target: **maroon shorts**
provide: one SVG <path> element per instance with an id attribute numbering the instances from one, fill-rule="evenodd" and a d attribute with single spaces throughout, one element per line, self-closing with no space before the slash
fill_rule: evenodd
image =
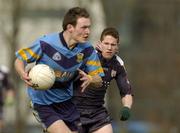
<path id="1" fill-rule="evenodd" d="M 93 132 L 108 124 L 111 124 L 112 120 L 109 115 L 105 107 L 101 106 L 103 107 L 99 107 L 92 109 L 94 108 L 90 109 L 85 108 L 83 109 L 78 108 L 80 109 L 78 109 L 80 113 L 81 118 L 79 119 L 81 119 L 81 123 L 82 125 L 80 133 L 88 133 Z"/>

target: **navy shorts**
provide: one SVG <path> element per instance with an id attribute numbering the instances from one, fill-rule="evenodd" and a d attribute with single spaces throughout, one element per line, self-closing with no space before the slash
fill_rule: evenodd
<path id="1" fill-rule="evenodd" d="M 67 101 L 59 103 L 54 103 L 50 105 L 44 105 L 34 104 L 33 107 L 33 113 L 35 117 L 42 125 L 45 131 L 52 123 L 53 123 L 58 120 L 63 120 L 67 126 L 72 130 L 70 131 L 78 131 L 78 125 L 80 125 L 80 115 L 75 106 L 71 101 L 72 100 L 67 100 Z"/>
<path id="2" fill-rule="evenodd" d="M 82 125 L 80 133 L 90 133 L 95 131 L 108 124 L 111 124 L 112 120 L 109 115 L 105 107 L 101 106 L 103 107 L 100 107 L 92 109 L 78 109 L 80 113 L 81 117 L 80 120 L 81 118 L 81 123 Z"/>

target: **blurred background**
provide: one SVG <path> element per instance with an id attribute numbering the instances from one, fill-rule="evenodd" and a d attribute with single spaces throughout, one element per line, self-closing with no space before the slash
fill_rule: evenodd
<path id="1" fill-rule="evenodd" d="M 114 81 L 110 87 L 106 98 L 107 102 L 106 106 L 110 112 L 114 120 L 113 123 L 114 133 L 180 133 L 180 106 L 178 103 L 180 100 L 180 42 L 180 0 L 100 0 L 28 0 L 0 0 L 0 46 L 1 50 L 0 55 L 0 65 L 6 65 L 11 71 L 12 80 L 15 86 L 16 94 L 13 105 L 4 107 L 5 133 L 41 133 L 42 131 L 41 127 L 32 115 L 30 110 L 27 96 L 25 86 L 16 75 L 13 64 L 15 57 L 14 52 L 23 47 L 28 46 L 38 37 L 45 34 L 53 32 L 58 32 L 62 30 L 62 18 L 65 12 L 70 8 L 76 6 L 80 6 L 84 7 L 90 12 L 92 20 L 91 35 L 90 41 L 94 44 L 98 41 L 100 34 L 105 27 L 109 26 L 117 28 L 120 33 L 121 41 L 119 55 L 124 61 L 128 74 L 129 79 L 132 85 L 134 93 L 134 103 L 132 109 L 132 115 L 130 120 L 125 122 L 119 121 L 118 113 L 121 108 L 121 102 L 118 90 Z"/>

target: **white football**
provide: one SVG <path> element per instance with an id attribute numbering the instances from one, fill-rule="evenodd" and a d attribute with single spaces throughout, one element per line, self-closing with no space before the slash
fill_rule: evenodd
<path id="1" fill-rule="evenodd" d="M 53 85 L 55 81 L 55 74 L 54 70 L 47 65 L 43 64 L 38 64 L 34 66 L 29 72 L 29 76 L 31 79 L 32 84 L 33 82 L 33 88 L 37 89 L 38 90 L 43 90 L 50 89 Z"/>

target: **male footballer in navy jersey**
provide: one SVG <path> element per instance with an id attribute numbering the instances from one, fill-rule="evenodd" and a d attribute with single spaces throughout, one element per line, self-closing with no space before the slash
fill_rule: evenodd
<path id="1" fill-rule="evenodd" d="M 82 129 L 81 129 L 80 133 L 113 133 L 113 131 L 111 123 L 111 119 L 106 108 L 104 106 L 104 100 L 106 91 L 112 80 L 115 79 L 122 99 L 121 99 L 123 107 L 120 113 L 120 119 L 123 121 L 128 120 L 130 116 L 130 111 L 133 101 L 132 93 L 132 89 L 129 80 L 128 80 L 126 71 L 124 67 L 124 63 L 120 57 L 116 55 L 118 49 L 119 39 L 119 35 L 118 31 L 114 28 L 105 28 L 101 35 L 100 42 L 97 46 L 99 52 L 98 53 L 101 63 L 105 73 L 105 77 L 101 78 L 103 79 L 103 86 L 98 88 L 91 87 L 87 89 L 86 89 L 84 93 L 81 93 L 78 87 L 80 81 L 75 82 L 75 87 L 74 96 L 73 100 L 76 105 L 81 116 Z"/>
<path id="2" fill-rule="evenodd" d="M 33 113 L 38 119 L 42 124 L 45 130 L 49 133 L 77 133 L 78 131 L 79 120 L 80 116 L 74 105 L 71 100 L 73 93 L 73 83 L 75 78 L 78 72 L 80 75 L 80 79 L 82 82 L 81 86 L 82 92 L 89 84 L 94 85 L 101 85 L 102 81 L 101 76 L 105 76 L 102 68 L 97 54 L 95 50 L 91 44 L 87 40 L 89 36 L 91 23 L 89 13 L 83 8 L 75 7 L 68 10 L 64 17 L 63 22 L 63 31 L 59 33 L 54 33 L 42 36 L 35 41 L 30 47 L 22 49 L 16 52 L 16 56 L 15 67 L 18 73 L 21 78 L 28 86 L 28 94 L 33 106 L 34 111 Z M 32 62 L 36 62 L 36 64 L 45 64 L 50 66 L 55 72 L 56 76 L 56 80 L 53 86 L 47 90 L 36 90 L 34 89 L 27 72 L 24 69 L 26 64 Z M 87 74 L 80 70 L 79 68 L 84 69 L 87 73 Z"/>

